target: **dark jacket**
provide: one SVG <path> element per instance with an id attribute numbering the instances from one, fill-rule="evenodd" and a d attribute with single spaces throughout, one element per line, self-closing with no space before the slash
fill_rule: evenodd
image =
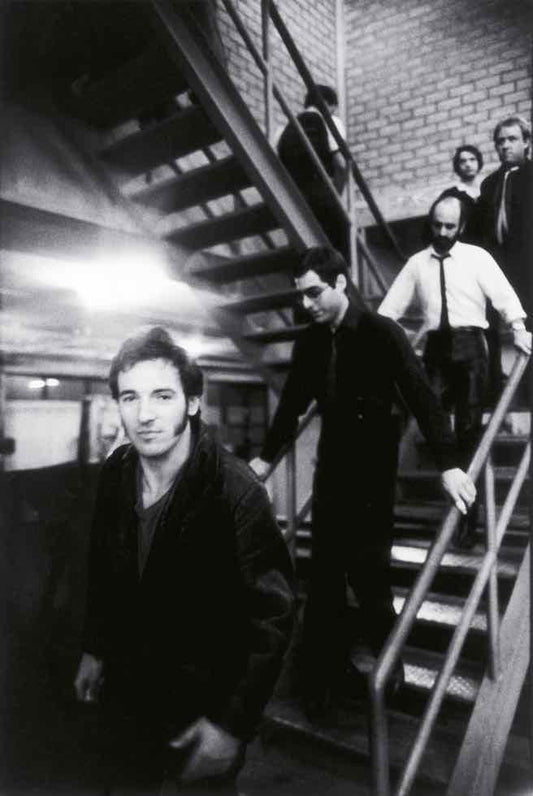
<path id="1" fill-rule="evenodd" d="M 320 463 L 338 477 L 342 471 L 349 472 L 352 479 L 352 495 L 357 474 L 362 490 L 366 490 L 369 482 L 379 480 L 383 470 L 383 455 L 397 429 L 392 417 L 393 405 L 399 393 L 416 418 L 426 438 L 438 466 L 442 470 L 457 466 L 457 455 L 447 416 L 441 408 L 403 330 L 392 320 L 357 308 L 351 303 L 336 333 L 336 380 L 334 401 L 326 402 L 326 385 L 331 345 L 331 333 L 328 327 L 320 324 L 311 325 L 297 340 L 293 348 L 292 365 L 260 457 L 270 462 L 280 449 L 295 433 L 299 417 L 315 399 L 323 422 L 318 450 Z M 349 456 L 350 468 L 344 466 Z"/>
<path id="2" fill-rule="evenodd" d="M 128 706 L 174 732 L 199 715 L 205 715 L 243 740 L 251 737 L 278 676 L 291 631 L 293 618 L 292 566 L 265 491 L 248 466 L 221 448 L 203 427 L 170 500 L 160 517 L 142 577 L 138 573 L 136 516 L 134 510 L 138 456 L 131 445 L 120 447 L 105 463 L 100 480 L 93 525 L 84 649 L 105 661 L 104 703 Z"/>
<path id="3" fill-rule="evenodd" d="M 526 311 L 530 315 L 532 306 L 531 293 L 531 278 L 533 250 L 533 231 L 532 227 L 533 207 L 533 163 L 527 159 L 518 169 L 509 174 L 506 191 L 506 207 L 509 229 L 504 241 L 501 245 L 496 238 L 496 221 L 499 209 L 503 182 L 504 170 L 500 168 L 486 177 L 481 186 L 481 193 L 477 204 L 478 224 L 483 232 L 482 244 L 494 257 L 515 289 Z"/>

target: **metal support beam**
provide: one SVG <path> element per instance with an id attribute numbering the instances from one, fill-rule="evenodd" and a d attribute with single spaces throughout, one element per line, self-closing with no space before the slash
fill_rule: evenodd
<path id="1" fill-rule="evenodd" d="M 169 0 L 152 0 L 161 24 L 162 33 L 173 59 L 200 101 L 209 116 L 220 130 L 252 180 L 266 200 L 282 227 L 286 230 L 297 249 L 301 250 L 313 246 L 327 245 L 327 239 L 317 221 L 311 215 L 296 188 L 279 167 L 279 162 L 275 153 L 265 142 L 264 136 L 245 103 L 213 54 L 200 45 L 184 20 Z"/>

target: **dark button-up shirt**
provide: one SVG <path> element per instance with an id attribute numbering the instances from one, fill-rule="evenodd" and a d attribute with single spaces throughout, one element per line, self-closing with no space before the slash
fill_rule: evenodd
<path id="1" fill-rule="evenodd" d="M 394 404 L 400 396 L 416 418 L 429 445 L 438 467 L 442 470 L 457 466 L 457 456 L 448 418 L 442 409 L 402 329 L 392 320 L 358 309 L 351 304 L 335 334 L 336 364 L 334 398 L 329 394 L 327 382 L 332 333 L 329 327 L 317 324 L 309 327 L 294 344 L 292 365 L 272 424 L 260 456 L 270 462 L 283 445 L 295 435 L 299 416 L 305 412 L 313 399 L 317 401 L 322 421 L 322 428 L 319 446 L 319 464 L 330 463 L 334 459 L 341 462 L 350 452 L 362 468 L 372 455 L 379 462 L 380 442 L 386 443 L 393 427 L 391 420 Z"/>

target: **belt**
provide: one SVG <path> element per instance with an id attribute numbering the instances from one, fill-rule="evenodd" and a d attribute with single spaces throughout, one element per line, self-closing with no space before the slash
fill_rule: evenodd
<path id="1" fill-rule="evenodd" d="M 437 329 L 429 331 L 427 335 L 442 335 L 465 334 L 484 334 L 485 329 L 475 326 L 461 326 L 459 327 L 451 327 L 448 329 Z"/>

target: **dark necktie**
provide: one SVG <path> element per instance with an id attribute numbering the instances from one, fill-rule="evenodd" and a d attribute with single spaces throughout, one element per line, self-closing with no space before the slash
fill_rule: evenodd
<path id="1" fill-rule="evenodd" d="M 503 178 L 500 201 L 497 215 L 495 231 L 497 242 L 502 245 L 507 235 L 509 227 L 507 212 L 507 184 L 510 173 L 517 170 L 519 166 L 514 166 L 505 171 Z"/>
<path id="2" fill-rule="evenodd" d="M 446 290 L 446 285 L 444 267 L 444 260 L 450 256 L 448 253 L 443 255 L 432 254 L 432 256 L 439 261 L 440 275 L 441 308 L 441 313 L 439 327 L 439 331 L 448 331 L 450 328 Z"/>

